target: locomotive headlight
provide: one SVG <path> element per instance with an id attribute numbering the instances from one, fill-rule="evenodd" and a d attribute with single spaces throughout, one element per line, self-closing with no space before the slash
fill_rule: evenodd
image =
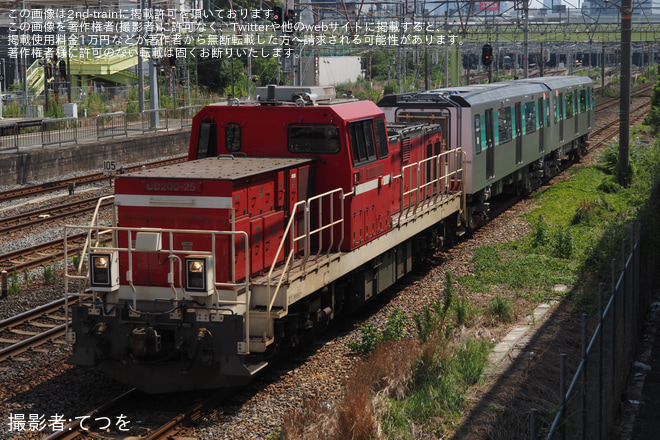
<path id="1" fill-rule="evenodd" d="M 196 260 L 192 260 L 188 262 L 190 272 L 193 273 L 199 274 L 203 273 L 204 266 L 204 262 L 202 261 Z"/>
<path id="2" fill-rule="evenodd" d="M 96 290 L 109 291 L 117 289 L 119 286 L 118 273 L 118 256 L 117 252 L 103 253 L 98 253 L 94 252 L 90 254 L 90 264 L 91 268 L 90 275 L 90 283 Z"/>
<path id="3" fill-rule="evenodd" d="M 185 290 L 189 292 L 199 292 L 210 293 L 212 290 L 212 272 L 211 258 L 206 256 L 190 256 L 185 258 Z"/>
<path id="4" fill-rule="evenodd" d="M 92 258 L 94 262 L 94 267 L 97 269 L 103 270 L 107 270 L 109 267 L 109 258 L 105 256 L 96 256 Z"/>

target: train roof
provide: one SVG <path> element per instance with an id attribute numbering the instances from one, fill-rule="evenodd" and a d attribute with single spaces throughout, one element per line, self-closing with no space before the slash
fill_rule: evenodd
<path id="1" fill-rule="evenodd" d="M 237 180 L 247 177 L 261 174 L 267 171 L 277 171 L 313 161 L 309 158 L 280 158 L 246 157 L 227 155 L 221 155 L 217 157 L 207 158 L 144 170 L 119 176 L 121 178 L 131 178 L 140 179 L 149 178 L 172 179 L 220 180 Z"/>
<path id="2" fill-rule="evenodd" d="M 587 76 L 551 76 L 549 77 L 545 77 L 533 78 L 518 80 L 520 82 L 526 82 L 531 83 L 544 84 L 548 87 L 552 89 L 574 86 L 584 85 L 588 85 L 594 82 Z"/>
<path id="3" fill-rule="evenodd" d="M 546 92 L 559 88 L 592 83 L 589 77 L 565 76 L 562 77 L 549 77 L 498 82 L 490 84 L 482 84 L 444 88 L 427 91 L 385 96 L 378 104 L 381 107 L 391 107 L 404 105 L 408 103 L 418 105 L 448 106 L 457 104 L 463 107 L 469 107 L 484 103 L 509 99 L 514 97 Z"/>
<path id="4" fill-rule="evenodd" d="M 343 120 L 353 120 L 383 114 L 382 110 L 372 101 L 350 99 L 352 100 L 338 100 L 325 102 L 321 102 L 315 105 L 298 106 L 280 103 L 276 105 L 270 105 L 262 103 L 249 102 L 233 106 L 229 106 L 223 103 L 213 104 L 207 105 L 203 110 L 199 112 L 196 118 L 203 119 L 215 110 L 219 110 L 225 112 L 230 112 L 237 115 L 241 112 L 252 113 L 263 113 L 265 118 L 269 113 L 288 112 L 295 114 L 310 112 L 326 113 L 331 112 L 335 114 Z"/>

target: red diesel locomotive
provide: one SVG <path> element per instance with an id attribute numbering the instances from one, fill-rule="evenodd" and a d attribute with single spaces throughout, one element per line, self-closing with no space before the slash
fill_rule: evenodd
<path id="1" fill-rule="evenodd" d="M 461 190 L 464 158 L 460 149 L 449 150 L 440 124 L 387 125 L 383 111 L 370 101 L 335 100 L 333 88 L 268 87 L 257 101 L 205 106 L 194 118 L 188 162 L 116 176 L 112 225 L 99 224 L 97 217 L 88 227 L 67 227 L 65 236 L 82 229 L 89 234 L 80 271 L 67 270 L 67 294 L 78 295 L 67 336 L 73 344 L 72 364 L 98 366 L 111 377 L 151 393 L 243 385 L 262 369 L 280 344 L 295 344 L 304 331 L 329 323 L 340 311 L 354 309 L 410 271 L 415 260 L 452 233 L 465 209 Z"/>

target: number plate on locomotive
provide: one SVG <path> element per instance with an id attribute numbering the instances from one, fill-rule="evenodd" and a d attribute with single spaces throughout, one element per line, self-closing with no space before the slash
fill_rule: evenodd
<path id="1" fill-rule="evenodd" d="M 161 181 L 157 180 L 150 180 L 148 181 L 142 181 L 142 187 L 143 191 L 148 192 L 185 192 L 192 193 L 190 192 L 198 193 L 202 191 L 202 181 L 179 181 L 165 180 Z"/>

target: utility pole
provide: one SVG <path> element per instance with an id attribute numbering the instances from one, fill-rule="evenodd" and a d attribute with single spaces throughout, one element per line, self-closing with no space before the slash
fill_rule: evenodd
<path id="1" fill-rule="evenodd" d="M 601 55 L 602 60 L 601 65 L 602 63 L 602 91 L 606 90 L 605 89 L 606 71 L 606 57 L 605 44 L 603 41 L 602 46 L 602 57 Z"/>
<path id="2" fill-rule="evenodd" d="M 138 96 L 139 112 L 141 113 L 145 110 L 144 95 L 144 67 L 143 65 L 144 61 L 142 55 L 142 48 L 141 41 L 142 39 L 140 35 L 137 35 L 138 66 Z M 145 10 L 144 0 L 141 0 L 140 6 L 142 10 Z"/>
<path id="3" fill-rule="evenodd" d="M 523 10 L 524 18 L 523 16 L 524 24 L 524 42 L 523 65 L 523 78 L 528 78 L 529 62 L 529 18 L 528 20 L 529 9 L 528 0 L 523 0 L 524 4 Z"/>
<path id="4" fill-rule="evenodd" d="M 447 40 L 448 40 L 448 12 L 445 10 L 444 32 L 445 30 L 444 41 L 444 87 L 449 87 L 449 56 Z"/>
<path id="5" fill-rule="evenodd" d="M 626 187 L 630 184 L 629 165 L 629 134 L 630 112 L 631 78 L 631 54 L 632 0 L 623 0 L 621 6 L 621 72 L 620 95 L 620 130 L 619 151 L 618 174 L 618 181 L 622 186 Z"/>

